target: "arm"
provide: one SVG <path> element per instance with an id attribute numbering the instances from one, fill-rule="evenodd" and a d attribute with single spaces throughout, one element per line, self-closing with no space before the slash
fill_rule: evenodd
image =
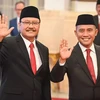
<path id="1" fill-rule="evenodd" d="M 6 42 L 2 42 L 5 37 L 9 34 L 10 34 L 10 33 L 14 28 L 13 27 L 9 29 L 8 28 L 8 23 L 7 16 L 6 18 L 3 14 L 1 18 L 1 16 L 0 14 L 0 68 L 1 66 L 1 61 L 2 63 L 6 60 L 3 59 L 6 59 L 6 55 L 5 57 L 7 49 L 3 49 L 7 46 L 5 46 Z M 2 46 L 2 45 L 3 45 L 4 46 Z M 1 49 L 2 48 L 2 51 Z"/>
<path id="2" fill-rule="evenodd" d="M 64 78 L 64 76 L 66 72 L 67 63 L 66 62 L 67 60 L 70 56 L 73 49 L 73 48 L 68 49 L 70 48 L 68 48 L 68 44 L 66 40 L 62 40 L 60 46 L 60 58 L 59 59 L 53 68 L 51 72 L 51 81 L 55 82 L 59 82 L 63 80 Z"/>

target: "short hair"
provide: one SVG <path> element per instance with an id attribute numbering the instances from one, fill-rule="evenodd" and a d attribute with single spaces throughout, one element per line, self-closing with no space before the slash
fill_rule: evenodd
<path id="1" fill-rule="evenodd" d="M 25 2 L 21 1 L 19 1 L 15 3 L 15 7 L 16 9 L 16 5 L 22 3 L 24 6 L 25 4 Z"/>

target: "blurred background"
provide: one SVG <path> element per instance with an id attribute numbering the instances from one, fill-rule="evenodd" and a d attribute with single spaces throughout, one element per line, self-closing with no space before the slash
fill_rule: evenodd
<path id="1" fill-rule="evenodd" d="M 32 5 L 33 5 L 39 8 L 40 12 L 41 20 L 41 25 L 38 37 L 37 39 L 44 44 L 49 48 L 50 68 L 51 69 L 58 59 L 59 55 L 59 46 L 60 42 L 63 38 L 68 40 L 69 46 L 70 47 L 74 46 L 76 44 L 77 40 L 74 33 L 76 19 L 79 14 L 85 13 L 89 13 L 95 15 L 96 13 L 96 0 L 20 0 L 26 2 L 25 3 L 25 6 Z M 59 83 L 52 83 L 51 81 L 52 91 L 52 96 L 55 97 L 55 96 L 59 97 L 67 98 L 68 96 L 68 82 L 67 75 L 65 75 L 65 80 Z M 2 14 L 4 14 L 8 16 L 9 20 L 17 16 L 14 10 L 15 8 L 15 3 L 19 1 L 19 0 L 0 0 L 0 10 Z"/>

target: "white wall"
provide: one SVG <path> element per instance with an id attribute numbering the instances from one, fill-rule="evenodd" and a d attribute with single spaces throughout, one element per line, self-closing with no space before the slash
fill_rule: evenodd
<path id="1" fill-rule="evenodd" d="M 88 2 L 76 1 L 72 1 L 72 9 L 73 11 L 82 12 L 95 12 L 96 10 L 96 2 Z"/>
<path id="2" fill-rule="evenodd" d="M 45 0 L 44 3 L 44 9 L 47 10 L 64 10 L 69 9 L 69 6 L 70 0 Z"/>

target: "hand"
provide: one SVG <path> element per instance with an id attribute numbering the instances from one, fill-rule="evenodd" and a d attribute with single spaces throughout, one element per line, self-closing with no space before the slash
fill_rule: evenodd
<path id="1" fill-rule="evenodd" d="M 67 58 L 69 58 L 73 49 L 74 48 L 68 48 L 68 44 L 66 40 L 62 40 L 60 46 L 60 63 L 64 63 L 65 62 Z"/>
<path id="2" fill-rule="evenodd" d="M 14 28 L 15 27 L 10 27 L 12 28 L 8 29 L 8 21 L 7 16 L 2 15 L 1 17 L 0 15 L 0 41 L 2 41 L 2 39 L 11 33 L 11 32 Z"/>

